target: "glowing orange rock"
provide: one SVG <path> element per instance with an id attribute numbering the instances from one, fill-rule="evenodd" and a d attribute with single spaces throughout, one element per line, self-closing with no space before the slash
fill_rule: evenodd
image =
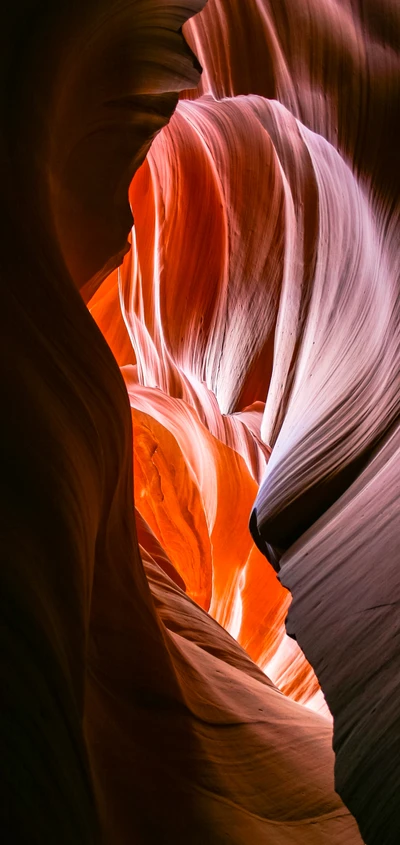
<path id="1" fill-rule="evenodd" d="M 282 332 L 283 365 L 287 370 L 296 341 L 301 292 L 310 282 L 298 272 L 298 293 L 291 291 L 293 261 L 289 247 L 307 250 L 302 222 L 306 179 L 310 177 L 303 143 L 295 121 L 283 108 L 256 97 L 220 103 L 208 98 L 191 103 L 181 103 L 167 130 L 154 142 L 151 152 L 132 183 L 131 201 L 135 218 L 132 255 L 126 258 L 118 280 L 113 279 L 116 308 L 106 336 L 116 355 L 128 329 L 137 365 L 123 368 L 133 406 L 156 418 L 164 427 L 157 436 L 156 488 L 151 493 L 150 474 L 154 477 L 152 445 L 143 453 L 143 437 L 140 433 L 136 448 L 136 505 L 152 527 L 185 582 L 190 595 L 200 601 L 243 645 L 267 672 L 270 666 L 281 687 L 303 702 L 313 698 L 319 686 L 297 647 L 284 642 L 284 619 L 289 600 L 253 543 L 248 532 L 248 517 L 271 450 L 260 439 L 265 405 L 258 400 L 270 390 L 269 402 L 277 387 L 270 385 L 273 341 Z M 191 530 L 192 494 L 184 493 L 183 474 L 193 473 L 204 508 L 205 520 L 201 532 Z M 183 453 L 159 464 L 170 431 Z M 249 219 L 247 198 L 263 180 L 264 187 Z M 285 136 L 297 138 L 297 157 L 286 155 Z M 201 594 L 195 578 L 208 569 L 208 592 Z M 281 417 L 285 375 L 281 373 L 281 386 L 274 403 Z M 224 406 L 241 408 L 240 413 L 221 415 Z M 245 138 L 242 131 L 244 115 L 252 133 Z M 289 227 L 297 214 L 298 240 Z M 304 172 L 296 182 L 296 171 L 305 158 Z M 291 309 L 284 322 L 280 314 L 289 302 Z M 259 321 L 260 330 L 255 334 L 250 314 Z M 189 530 L 191 539 L 187 546 L 179 540 Z M 205 261 L 201 259 L 205 238 L 209 247 Z M 268 203 L 269 214 L 267 222 L 261 212 Z M 190 561 L 193 541 L 196 564 Z M 273 132 L 276 149 L 265 127 Z M 171 489 L 171 468 L 176 489 Z M 289 183 L 284 177 L 282 167 L 286 167 Z M 100 303 L 95 314 L 101 319 Z M 143 480 L 147 460 L 147 481 Z"/>
<path id="2" fill-rule="evenodd" d="M 395 147 L 389 143 L 398 115 L 397 6 L 388 2 L 363 4 L 303 2 L 213 0 L 188 31 L 206 67 L 201 98 L 181 102 L 169 127 L 158 138 L 132 185 L 130 198 L 136 218 L 130 250 L 119 273 L 132 220 L 127 187 L 156 133 L 167 123 L 181 92 L 199 82 L 198 67 L 179 30 L 188 16 L 203 7 L 201 0 L 90 1 L 49 6 L 5 4 L 0 82 L 4 115 L 1 137 L 2 197 L 1 308 L 3 424 L 1 614 L 4 641 L 2 671 L 3 825 L 15 842 L 61 843 L 206 842 L 355 845 L 361 841 L 355 822 L 334 791 L 331 722 L 287 697 L 319 704 L 315 680 L 297 645 L 285 639 L 282 624 L 289 598 L 247 533 L 247 522 L 260 480 L 255 519 L 257 541 L 284 551 L 281 578 L 295 596 L 288 624 L 319 672 L 334 716 L 337 785 L 359 820 L 368 845 L 397 842 L 398 724 L 397 572 L 398 490 L 398 305 Z M 82 300 L 87 300 L 122 369 L 122 373 Z M 132 419 L 136 433 L 136 456 L 132 448 Z M 211 97 L 244 94 L 217 102 Z"/>
<path id="3" fill-rule="evenodd" d="M 384 525 L 385 549 L 364 547 L 363 511 L 342 514 L 340 500 L 347 490 L 367 503 L 368 518 L 378 534 L 384 522 L 381 510 L 374 518 L 366 488 L 360 496 L 357 487 L 381 454 L 386 438 L 394 437 L 398 423 L 398 204 L 399 176 L 393 139 L 398 136 L 400 63 L 395 43 L 400 23 L 397 5 L 299 2 L 234 2 L 210 0 L 203 13 L 186 26 L 187 35 L 205 68 L 198 92 L 186 93 L 167 129 L 157 138 L 130 191 L 136 219 L 132 264 L 125 262 L 119 281 L 123 316 L 135 348 L 136 368 L 130 389 L 131 403 L 137 391 L 154 389 L 192 407 L 200 422 L 223 444 L 241 454 L 254 481 L 264 473 L 251 523 L 255 538 L 278 569 L 282 557 L 282 579 L 295 595 L 288 628 L 300 641 L 325 683 L 336 722 L 337 785 L 359 820 L 368 843 L 380 843 L 386 829 L 391 843 L 399 838 L 398 824 L 390 808 L 395 802 L 396 733 L 392 715 L 386 727 L 355 702 L 368 675 L 376 709 L 380 698 L 362 658 L 363 638 L 357 635 L 357 614 L 375 610 L 374 595 L 382 592 L 371 573 L 380 570 L 382 553 L 389 568 L 395 543 L 398 508 L 390 462 L 381 473 L 381 496 L 390 510 L 390 524 Z M 244 539 L 240 548 L 241 565 L 221 562 L 224 543 L 212 543 L 215 601 L 211 595 L 210 611 L 228 628 L 289 695 L 318 704 L 316 684 L 297 648 L 281 636 L 287 601 L 252 545 L 247 559 Z M 346 572 L 354 578 L 353 556 L 362 572 L 361 559 L 372 554 L 371 572 L 349 606 L 345 599 Z M 388 681 L 378 637 L 364 625 L 362 630 L 383 687 Z M 389 775 L 381 782 L 379 811 L 362 790 L 364 782 L 372 796 L 378 763 Z M 345 644 L 357 663 L 349 674 L 337 663 Z M 398 577 L 393 570 L 381 606 L 391 608 Z M 220 493 L 217 506 L 222 520 L 237 512 Z M 332 568 L 342 536 L 350 538 L 348 551 L 339 553 L 341 576 Z M 244 407 L 260 401 L 263 418 L 255 423 Z M 226 466 L 226 489 L 232 489 L 235 472 Z M 394 651 L 386 644 L 395 676 L 397 663 Z M 323 539 L 319 551 L 307 529 Z M 212 465 L 219 450 L 206 446 Z M 355 751 L 362 735 L 366 751 Z M 343 644 L 335 646 L 336 632 L 340 630 Z"/>

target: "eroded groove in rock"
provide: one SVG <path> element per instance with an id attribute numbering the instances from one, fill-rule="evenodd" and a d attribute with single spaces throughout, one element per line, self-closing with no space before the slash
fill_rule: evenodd
<path id="1" fill-rule="evenodd" d="M 1 608 L 3 636 L 1 727 L 5 776 L 3 828 L 15 843 L 188 843 L 360 844 L 354 813 L 367 845 L 396 845 L 398 841 L 398 660 L 397 625 L 399 297 L 397 137 L 399 124 L 398 3 L 298 0 L 210 0 L 200 15 L 204 0 L 93 0 L 55 4 L 26 0 L 17 7 L 7 2 L 3 15 L 0 87 L 4 118 L 0 137 L 2 188 L 2 529 Z M 331 722 L 311 709 L 321 707 L 321 691 L 301 648 L 314 667 L 334 718 L 335 784 Z M 280 584 L 260 547 L 280 571 Z"/>

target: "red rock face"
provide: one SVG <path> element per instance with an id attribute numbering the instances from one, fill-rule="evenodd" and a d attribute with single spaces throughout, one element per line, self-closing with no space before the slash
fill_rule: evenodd
<path id="1" fill-rule="evenodd" d="M 399 11 L 396 2 L 245 0 L 154 0 L 62 2 L 55 8 L 26 1 L 22 8 L 6 3 L 0 83 L 4 118 L 1 139 L 3 244 L 1 253 L 3 366 L 1 609 L 4 635 L 2 740 L 5 777 L 3 827 L 17 843 L 233 843 L 397 845 L 400 835 L 398 812 L 398 559 L 399 231 L 398 227 Z"/>

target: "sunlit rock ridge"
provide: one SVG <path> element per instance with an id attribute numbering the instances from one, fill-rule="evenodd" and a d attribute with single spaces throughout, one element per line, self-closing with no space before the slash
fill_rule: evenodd
<path id="1" fill-rule="evenodd" d="M 98 0 L 6 2 L 2 15 L 1 89 L 2 247 L 2 468 L 1 665 L 2 829 L 12 845 L 148 845 L 155 843 L 259 845 L 397 845 L 400 841 L 399 576 L 399 269 L 400 5 L 394 0 Z"/>

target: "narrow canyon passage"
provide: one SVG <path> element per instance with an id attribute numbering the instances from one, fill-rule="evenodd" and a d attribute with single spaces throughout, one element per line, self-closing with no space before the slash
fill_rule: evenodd
<path id="1" fill-rule="evenodd" d="M 56 5 L 25 0 L 16 6 L 7 0 L 3 14 L 1 167 L 2 171 L 2 461 L 1 672 L 2 824 L 6 842 L 33 845 L 182 843 L 224 845 L 397 845 L 400 839 L 399 607 L 400 603 L 399 376 L 399 253 L 400 7 L 395 0 L 161 0 L 62 0 Z"/>

